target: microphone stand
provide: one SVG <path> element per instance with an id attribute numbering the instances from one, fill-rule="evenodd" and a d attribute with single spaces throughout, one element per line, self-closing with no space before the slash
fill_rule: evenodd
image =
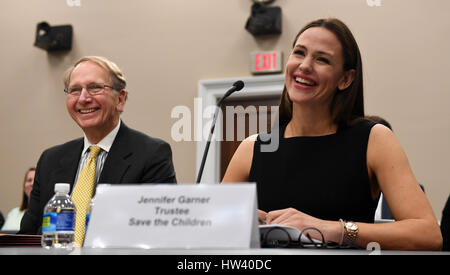
<path id="1" fill-rule="evenodd" d="M 211 141 L 213 133 L 214 133 L 215 126 L 218 114 L 222 104 L 225 99 L 234 92 L 242 89 L 244 85 L 243 81 L 238 81 L 233 84 L 233 86 L 226 93 L 217 104 L 216 106 L 217 106 L 213 119 L 212 124 L 209 135 L 204 152 L 198 175 L 196 180 L 196 184 L 200 183 L 204 168 Z"/>
<path id="2" fill-rule="evenodd" d="M 209 150 L 210 145 L 212 137 L 215 127 L 216 120 L 221 106 L 219 105 L 217 105 L 217 109 L 216 109 L 211 128 L 207 142 L 204 153 L 202 159 L 201 165 L 199 171 L 196 182 L 197 184 L 200 183 L 206 160 L 207 156 L 207 153 Z"/>

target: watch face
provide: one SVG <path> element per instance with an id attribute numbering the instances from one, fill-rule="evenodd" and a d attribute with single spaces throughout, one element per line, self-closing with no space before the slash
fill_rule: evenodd
<path id="1" fill-rule="evenodd" d="M 347 222 L 347 228 L 352 231 L 356 231 L 358 228 L 358 226 L 354 223 L 349 222 L 348 224 Z"/>

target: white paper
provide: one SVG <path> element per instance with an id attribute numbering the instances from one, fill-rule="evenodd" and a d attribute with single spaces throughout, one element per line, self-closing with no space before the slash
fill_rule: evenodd
<path id="1" fill-rule="evenodd" d="M 97 188 L 96 197 L 84 247 L 117 247 L 150 248 L 242 248 L 259 247 L 259 234 L 257 225 L 256 184 L 225 184 L 203 185 L 188 184 L 170 185 L 102 185 Z"/>

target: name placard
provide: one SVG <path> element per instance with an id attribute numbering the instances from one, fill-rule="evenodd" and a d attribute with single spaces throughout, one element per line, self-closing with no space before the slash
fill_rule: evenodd
<path id="1" fill-rule="evenodd" d="M 117 247 L 140 248 L 244 248 L 259 247 L 259 236 L 257 214 L 256 184 L 244 183 L 242 184 L 228 184 L 200 185 L 190 184 L 168 185 L 110 185 L 102 184 L 97 187 L 95 203 L 93 208 L 84 246 L 96 248 L 112 248 Z"/>

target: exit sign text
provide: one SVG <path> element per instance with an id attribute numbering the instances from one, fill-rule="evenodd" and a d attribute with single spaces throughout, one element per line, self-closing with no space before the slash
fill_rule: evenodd
<path id="1" fill-rule="evenodd" d="M 274 73 L 278 73 L 282 72 L 282 53 L 279 51 L 272 51 L 268 52 L 267 51 L 263 52 L 255 52 L 251 53 L 250 67 L 252 74 Z"/>

